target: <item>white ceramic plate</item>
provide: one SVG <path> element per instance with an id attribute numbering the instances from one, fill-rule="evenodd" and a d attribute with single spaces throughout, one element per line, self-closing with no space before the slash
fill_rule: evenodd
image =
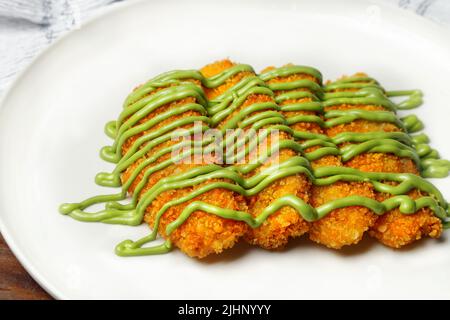
<path id="1" fill-rule="evenodd" d="M 448 119 L 450 115 L 448 81 L 450 70 L 450 33 L 435 24 L 401 10 L 363 1 L 219 1 L 196 0 L 187 2 L 163 1 L 140 1 L 128 3 L 92 21 L 55 44 L 35 61 L 15 84 L 5 99 L 0 114 L 0 228 L 11 248 L 30 273 L 49 293 L 58 298 L 252 298 L 256 299 L 333 298 L 450 298 L 450 244 L 446 235 L 442 241 L 423 241 L 407 250 L 393 251 L 367 239 L 357 246 L 335 252 L 303 240 L 294 241 L 285 252 L 268 252 L 242 244 L 218 257 L 202 262 L 189 258 L 177 250 L 167 255 L 121 259 L 113 253 L 114 246 L 124 239 L 136 239 L 148 233 L 148 228 L 81 223 L 59 214 L 56 209 L 61 202 L 78 200 L 106 191 L 94 185 L 93 178 L 97 172 L 113 169 L 98 158 L 98 150 L 110 141 L 103 133 L 103 123 L 118 116 L 123 99 L 134 86 L 163 71 L 179 68 L 194 68 L 225 57 L 254 65 L 259 70 L 268 65 L 280 65 L 288 62 L 316 66 L 330 79 L 363 70 L 378 78 L 387 89 L 422 88 L 426 95 L 426 104 L 417 112 L 424 121 L 433 146 L 439 149 L 444 157 L 450 158 Z M 449 199 L 450 193 L 449 180 L 435 181 Z"/>

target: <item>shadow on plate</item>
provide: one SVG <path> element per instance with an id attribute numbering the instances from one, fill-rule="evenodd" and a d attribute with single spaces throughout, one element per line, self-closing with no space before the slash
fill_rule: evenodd
<path id="1" fill-rule="evenodd" d="M 203 259 L 197 260 L 200 263 L 204 264 L 227 263 L 232 262 L 242 257 L 247 254 L 252 250 L 262 250 L 272 255 L 283 254 L 295 250 L 300 254 L 302 250 L 314 250 L 328 253 L 343 257 L 348 257 L 366 254 L 372 250 L 377 246 L 381 246 L 387 250 L 391 250 L 400 253 L 405 253 L 413 251 L 419 251 L 429 245 L 440 245 L 444 244 L 448 241 L 444 235 L 439 239 L 432 239 L 428 238 L 417 241 L 405 247 L 398 249 L 394 249 L 384 246 L 372 237 L 366 236 L 356 245 L 346 246 L 339 250 L 334 250 L 318 244 L 310 240 L 306 235 L 289 241 L 288 245 L 284 248 L 279 250 L 267 251 L 261 248 L 249 244 L 244 241 L 241 241 L 232 248 L 217 255 L 211 255 Z"/>
<path id="2" fill-rule="evenodd" d="M 226 250 L 223 253 L 210 255 L 205 258 L 201 259 L 195 259 L 200 263 L 208 264 L 221 263 L 226 263 L 231 262 L 240 258 L 245 255 L 250 251 L 255 249 L 255 247 L 249 244 L 242 240 L 236 244 L 233 248 Z"/>

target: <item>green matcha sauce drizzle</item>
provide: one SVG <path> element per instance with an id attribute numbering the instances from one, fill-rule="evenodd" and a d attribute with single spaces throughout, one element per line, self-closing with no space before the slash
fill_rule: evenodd
<path id="1" fill-rule="evenodd" d="M 103 160 L 117 164 L 112 173 L 98 173 L 94 181 L 101 186 L 120 187 L 121 191 L 115 194 L 95 196 L 78 203 L 67 203 L 60 206 L 60 212 L 80 221 L 119 224 L 136 226 L 142 223 L 146 210 L 159 195 L 167 191 L 197 186 L 192 193 L 168 202 L 158 211 L 151 234 L 137 241 L 127 240 L 117 245 L 116 254 L 123 256 L 161 254 L 171 250 L 172 245 L 169 239 L 157 246 L 143 247 L 147 243 L 157 239 L 160 219 L 169 208 L 191 200 L 201 194 L 217 188 L 227 189 L 245 196 L 253 196 L 275 181 L 291 175 L 304 174 L 316 185 L 329 185 L 339 181 L 369 181 L 377 192 L 390 193 L 392 197 L 382 202 L 359 196 L 351 196 L 335 200 L 315 208 L 293 195 L 287 195 L 276 200 L 255 218 L 249 213 L 217 207 L 201 201 L 191 202 L 177 219 L 169 224 L 165 231 L 168 236 L 196 211 L 202 211 L 225 218 L 244 222 L 254 229 L 260 226 L 269 216 L 285 206 L 293 207 L 306 221 L 316 221 L 335 209 L 351 206 L 365 206 L 379 216 L 397 207 L 404 214 L 412 214 L 425 207 L 430 208 L 442 221 L 445 228 L 450 227 L 448 205 L 439 190 L 424 178 L 428 177 L 439 178 L 448 176 L 450 162 L 439 158 L 438 152 L 430 147 L 428 137 L 422 133 L 411 135 L 423 129 L 423 124 L 416 116 L 410 115 L 400 119 L 394 114 L 398 110 L 409 110 L 422 104 L 422 94 L 419 90 L 405 91 L 385 91 L 376 80 L 368 77 L 350 77 L 322 86 L 322 75 L 316 69 L 302 66 L 289 66 L 273 69 L 258 76 L 248 76 L 213 100 L 206 99 L 203 89 L 189 80 L 198 80 L 205 88 L 216 88 L 240 72 L 253 72 L 252 66 L 240 64 L 207 79 L 197 70 L 171 71 L 155 77 L 129 95 L 119 118 L 106 124 L 105 133 L 114 140 L 113 145 L 102 148 L 100 155 Z M 202 123 L 200 131 L 205 132 L 210 128 L 218 128 L 223 134 L 227 129 L 246 128 L 276 130 L 284 131 L 294 138 L 279 141 L 278 147 L 292 149 L 298 155 L 261 171 L 254 173 L 276 150 L 268 149 L 254 164 L 228 165 L 206 164 L 175 175 L 165 177 L 143 192 L 149 180 L 150 175 L 171 165 L 185 157 L 211 150 L 213 139 L 206 139 L 177 158 L 158 162 L 159 158 L 187 145 L 185 141 L 175 143 L 150 154 L 154 147 L 171 140 L 175 129 L 186 126 L 190 135 L 195 133 L 194 123 Z M 313 170 L 309 162 L 328 155 L 339 155 L 343 163 L 360 154 L 368 152 L 392 153 L 400 157 L 410 157 L 420 170 L 421 176 L 403 173 L 369 173 L 345 167 L 323 167 Z M 393 124 L 399 128 L 398 132 L 341 133 L 331 138 L 324 135 L 292 130 L 291 125 L 300 122 L 314 122 L 325 128 L 346 124 L 359 119 Z M 303 73 L 313 77 L 318 81 L 304 80 L 266 84 L 269 79 Z M 162 107 L 185 98 L 194 98 L 194 102 L 170 108 L 147 121 L 140 120 Z M 241 107 L 250 94 L 264 94 L 274 97 L 275 102 L 256 103 Z M 167 118 L 194 110 L 196 116 L 183 117 L 162 128 L 150 129 Z M 124 184 L 121 180 L 121 174 L 138 160 L 142 160 Z M 300 115 L 286 118 L 281 111 L 314 111 L 316 115 Z M 355 105 L 355 109 L 324 111 L 324 108 L 340 104 Z M 140 180 L 127 204 L 119 202 L 128 198 L 127 191 L 139 175 Z M 414 200 L 405 194 L 416 188 L 428 195 Z M 358 109 L 357 105 L 374 105 L 384 107 L 385 111 L 370 111 Z M 140 134 L 126 153 L 122 155 L 122 147 L 129 138 Z M 310 98 L 308 102 L 280 105 L 284 100 Z M 97 212 L 83 211 L 91 206 L 104 203 L 104 209 Z M 387 97 L 408 97 L 397 105 Z M 252 149 L 247 146 L 237 157 L 245 157 Z M 273 91 L 299 89 L 275 96 Z M 306 154 L 304 150 L 313 146 L 321 147 Z M 222 147 L 231 142 L 223 140 Z M 254 172 L 252 176 L 244 178 L 247 174 Z M 215 182 L 204 184 L 212 178 Z M 385 182 L 396 182 L 395 186 Z"/>

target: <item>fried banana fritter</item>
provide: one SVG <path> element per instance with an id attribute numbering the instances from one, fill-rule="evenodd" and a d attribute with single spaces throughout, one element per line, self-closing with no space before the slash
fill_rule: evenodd
<path id="1" fill-rule="evenodd" d="M 400 214 L 399 209 L 394 209 L 378 218 L 371 228 L 369 234 L 377 239 L 382 243 L 390 247 L 399 248 L 420 239 L 422 236 L 429 236 L 433 238 L 437 238 L 441 235 L 442 229 L 442 223 L 429 208 L 423 208 L 416 213 L 411 215 Z M 417 167 L 410 158 L 401 158 L 394 154 L 375 153 L 365 153 L 357 156 L 345 163 L 346 166 L 367 172 L 379 172 L 408 173 L 419 174 Z M 328 136 L 334 136 L 341 132 L 372 132 L 376 131 L 393 132 L 398 132 L 402 130 L 394 124 L 381 122 L 374 122 L 363 120 L 356 120 L 349 124 L 345 124 L 334 127 L 327 130 Z M 347 110 L 356 109 L 372 111 L 387 111 L 384 107 L 380 106 L 366 105 L 339 105 L 341 106 L 330 107 L 329 110 Z M 376 196 L 376 200 L 381 201 L 386 200 L 390 196 L 375 192 Z M 408 194 L 414 199 L 417 199 L 420 194 L 418 190 L 414 190 Z M 361 73 L 354 75 L 360 77 L 367 77 L 366 74 Z"/>
<path id="2" fill-rule="evenodd" d="M 228 248 L 232 247 L 245 232 L 248 227 L 245 223 L 226 219 L 199 211 L 193 213 L 185 222 L 170 235 L 172 243 L 190 256 L 202 258 L 212 253 L 219 253 Z M 161 217 L 159 231 L 166 238 L 165 228 L 168 224 L 176 219 L 190 202 L 200 200 L 224 208 L 239 210 L 247 210 L 246 203 L 234 195 L 230 190 L 215 189 L 199 196 L 187 202 L 172 207 Z M 145 221 L 153 226 L 157 212 L 168 202 L 188 194 L 212 181 L 189 188 L 178 189 L 164 192 L 155 199 L 146 210 Z M 140 197 L 161 179 L 187 171 L 203 164 L 187 163 L 177 163 L 168 166 L 150 175 L 148 182 L 140 193 Z M 181 114 L 172 116 L 160 122 L 148 130 L 138 135 L 133 136 L 124 143 L 121 153 L 125 154 L 137 139 L 141 136 L 168 125 L 176 120 L 201 114 L 195 111 L 187 111 Z M 160 107 L 139 122 L 143 123 L 159 114 L 181 105 L 196 102 L 194 98 L 188 97 Z M 171 152 L 158 158 L 155 163 L 144 169 L 129 188 L 129 193 L 133 194 L 135 188 L 142 179 L 145 172 L 156 165 L 171 159 Z M 173 145 L 178 142 L 169 140 L 151 149 L 145 157 L 150 157 L 162 149 Z M 141 158 L 129 167 L 121 177 L 124 183 L 144 159 Z M 181 128 L 187 129 L 194 124 L 189 124 Z M 191 81 L 200 86 L 199 81 Z"/>
<path id="3" fill-rule="evenodd" d="M 286 245 L 289 238 L 300 236 L 308 231 L 308 225 L 298 213 L 292 208 L 288 207 L 284 207 L 269 217 L 260 227 L 253 229 L 249 228 L 245 238 L 249 243 L 254 244 L 266 249 L 273 249 L 280 248 Z M 296 195 L 306 201 L 308 201 L 309 195 L 310 183 L 306 176 L 302 174 L 299 174 L 280 179 L 268 186 L 256 195 L 248 198 L 248 208 L 250 213 L 256 217 L 269 205 L 275 200 L 285 195 L 292 194 Z M 230 88 L 246 77 L 255 76 L 255 73 L 244 72 L 240 72 L 230 79 L 224 84 L 212 90 L 205 89 L 208 98 L 212 99 L 225 92 Z M 206 66 L 200 70 L 205 76 L 210 77 L 222 72 L 235 65 L 234 63 L 228 60 L 222 60 Z M 250 94 L 239 109 L 237 109 L 228 117 L 231 118 L 245 108 L 256 103 L 265 102 L 274 102 L 273 97 L 261 94 Z M 274 161 L 280 163 L 296 155 L 295 150 L 285 149 L 281 149 Z M 264 165 L 257 169 L 255 173 L 250 173 L 249 176 L 276 164 L 269 159 Z M 278 139 L 280 140 L 293 138 L 285 132 L 280 132 Z M 271 145 L 271 140 L 269 138 L 260 142 L 264 144 Z M 258 112 L 247 115 L 250 117 Z"/>
<path id="4" fill-rule="evenodd" d="M 333 249 L 339 249 L 344 246 L 358 243 L 369 229 L 371 235 L 387 246 L 398 248 L 415 241 L 424 236 L 439 237 L 442 231 L 442 224 L 429 208 L 424 208 L 411 215 L 401 214 L 397 208 L 380 217 L 376 216 L 371 210 L 361 206 L 352 206 L 334 210 L 325 217 L 309 224 L 292 207 L 284 207 L 269 217 L 260 227 L 253 229 L 242 222 L 226 219 L 200 211 L 194 213 L 178 228 L 169 236 L 174 245 L 190 256 L 201 258 L 231 248 L 242 236 L 248 242 L 266 249 L 275 249 L 284 247 L 290 238 L 297 237 L 309 232 L 310 239 Z M 328 186 L 313 186 L 305 175 L 298 174 L 277 180 L 254 196 L 246 197 L 226 189 L 214 189 L 198 196 L 191 200 L 169 208 L 162 217 L 159 223 L 159 231 L 162 236 L 167 237 L 165 230 L 168 224 L 175 220 L 188 205 L 195 201 L 201 201 L 223 208 L 249 212 L 255 217 L 274 201 L 282 196 L 292 194 L 317 207 L 336 199 L 354 195 L 362 196 L 382 201 L 391 195 L 376 192 L 369 182 L 350 182 L 340 181 Z M 313 168 L 328 166 L 345 166 L 367 172 L 419 173 L 412 159 L 384 153 L 362 153 L 343 163 L 338 155 L 328 155 L 311 162 Z M 342 132 L 357 132 L 361 133 L 378 131 L 397 132 L 401 129 L 391 123 L 377 122 L 359 119 L 354 121 L 329 128 L 322 128 L 318 123 L 307 121 L 295 122 L 289 126 L 295 131 L 322 134 L 333 137 Z M 145 220 L 150 226 L 154 224 L 158 212 L 168 201 L 188 195 L 203 186 L 217 180 L 210 180 L 191 187 L 163 192 L 151 204 L 147 209 Z M 204 87 L 198 80 L 188 80 L 202 87 L 206 97 L 210 100 L 217 98 L 244 79 L 255 76 L 254 72 L 242 71 L 231 76 L 222 84 L 213 88 Z M 245 108 L 256 103 L 275 102 L 274 97 L 291 91 L 308 91 L 308 88 L 299 87 L 289 90 L 274 90 L 274 96 L 262 94 L 250 94 L 241 106 L 235 110 L 218 124 L 218 128 Z M 188 164 L 182 163 L 169 166 L 150 175 L 148 182 L 141 192 L 140 197 L 162 178 L 182 173 L 204 164 Z M 181 118 L 200 115 L 197 111 L 188 111 L 180 115 L 172 116 L 139 135 L 130 138 L 123 144 L 122 153 L 126 153 L 136 139 Z M 236 65 L 229 60 L 221 60 L 203 67 L 200 72 L 206 77 L 212 77 Z M 281 149 L 276 160 L 270 159 L 256 170 L 248 174 L 246 178 L 297 155 L 296 151 L 289 149 Z M 320 85 L 319 80 L 308 74 L 299 73 L 270 79 L 267 84 L 310 80 Z M 188 97 L 162 106 L 140 121 L 142 123 L 157 115 L 183 104 L 195 102 L 195 98 Z M 326 107 L 324 111 L 358 109 L 372 111 L 385 111 L 384 107 L 373 105 L 351 105 L 344 104 Z M 141 180 L 145 171 L 157 164 L 170 159 L 170 154 L 166 154 L 157 159 L 155 163 L 144 170 L 129 189 L 130 195 Z M 281 113 L 286 118 L 302 115 L 322 115 L 314 111 L 282 111 Z M 313 101 L 310 97 L 290 99 L 279 102 L 279 106 Z M 144 159 L 139 159 L 123 173 L 122 179 L 124 183 Z M 148 157 L 167 147 L 172 146 L 175 142 L 167 141 L 152 149 L 147 156 Z M 279 139 L 293 139 L 292 135 L 281 131 Z M 408 194 L 415 199 L 421 196 L 418 190 L 413 190 Z M 307 153 L 317 150 L 320 146 L 312 146 L 303 151 Z M 274 67 L 269 67 L 262 72 L 270 71 Z M 257 111 L 247 116 L 252 116 L 261 111 Z M 271 142 L 269 138 L 261 143 Z M 183 127 L 189 128 L 190 124 Z M 248 157 L 244 161 L 250 161 Z"/>

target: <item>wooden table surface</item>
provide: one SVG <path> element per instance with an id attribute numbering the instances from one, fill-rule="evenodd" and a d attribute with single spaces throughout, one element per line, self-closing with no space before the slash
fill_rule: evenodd
<path id="1" fill-rule="evenodd" d="M 2 236 L 0 234 L 0 300 L 21 299 L 45 300 L 52 299 L 31 277 L 20 264 L 11 251 Z"/>

